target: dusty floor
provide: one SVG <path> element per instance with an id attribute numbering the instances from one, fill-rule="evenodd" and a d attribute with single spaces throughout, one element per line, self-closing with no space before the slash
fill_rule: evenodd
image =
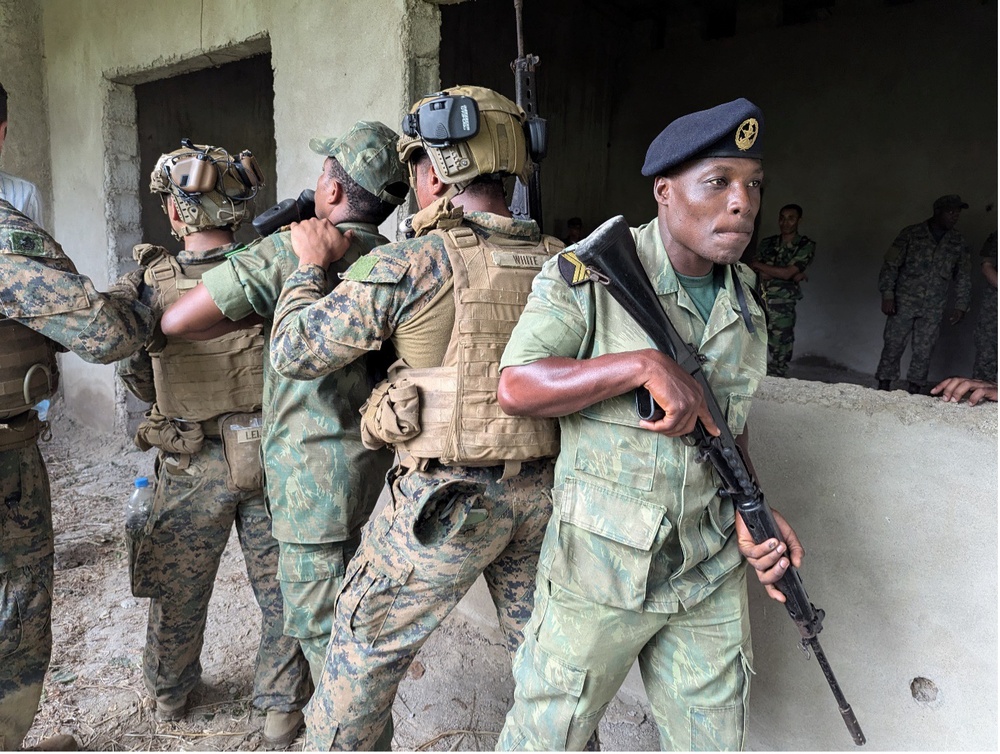
<path id="1" fill-rule="evenodd" d="M 54 733 L 72 733 L 87 750 L 250 750 L 259 748 L 263 715 L 249 704 L 259 619 L 235 538 L 230 539 L 215 586 L 202 656 L 203 680 L 192 696 L 192 710 L 183 722 L 158 724 L 145 700 L 141 664 L 148 600 L 132 598 L 127 581 L 127 558 L 122 535 L 122 508 L 136 476 L 151 475 L 154 453 L 141 453 L 128 443 L 96 433 L 67 419 L 57 402 L 51 411 L 53 438 L 42 446 L 51 477 L 56 548 L 52 661 L 39 714 L 24 743 L 25 748 Z M 492 750 L 513 693 L 505 649 L 455 613 L 427 643 L 403 683 L 394 709 L 396 750 Z M 647 708 L 615 700 L 600 727 L 605 750 L 655 750 L 659 741 Z"/>

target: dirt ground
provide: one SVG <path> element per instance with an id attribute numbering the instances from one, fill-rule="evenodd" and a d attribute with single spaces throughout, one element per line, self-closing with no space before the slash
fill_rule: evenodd
<path id="1" fill-rule="evenodd" d="M 203 680 L 193 693 L 188 718 L 176 723 L 156 723 L 143 686 L 141 665 L 148 600 L 133 598 L 129 590 L 121 513 L 136 476 L 152 475 L 154 453 L 141 453 L 123 439 L 97 433 L 69 420 L 57 402 L 50 411 L 53 438 L 42 446 L 51 479 L 56 550 L 53 619 L 54 649 L 39 714 L 25 741 L 26 748 L 55 733 L 72 733 L 86 750 L 115 751 L 258 750 L 263 714 L 251 707 L 252 665 L 259 633 L 259 617 L 235 537 L 230 538 L 215 585 L 202 656 Z M 506 650 L 456 613 L 450 617 L 422 650 L 401 687 L 394 709 L 396 750 L 492 750 L 513 695 Z M 617 699 L 610 707 L 600 730 L 604 750 L 656 750 L 659 742 L 648 709 Z"/>

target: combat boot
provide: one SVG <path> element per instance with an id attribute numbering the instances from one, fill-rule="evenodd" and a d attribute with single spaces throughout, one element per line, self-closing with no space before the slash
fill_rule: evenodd
<path id="1" fill-rule="evenodd" d="M 79 745 L 74 736 L 66 734 L 59 734 L 39 741 L 36 745 L 26 750 L 30 751 L 79 751 Z"/>
<path id="2" fill-rule="evenodd" d="M 878 390 L 883 391 L 891 391 L 891 380 L 884 379 L 880 379 L 878 382 Z"/>
<path id="3" fill-rule="evenodd" d="M 187 705 L 187 697 L 178 702 L 172 702 L 156 701 L 155 718 L 158 722 L 169 722 L 181 720 L 185 717 Z"/>
<path id="4" fill-rule="evenodd" d="M 304 722 L 304 714 L 299 710 L 288 711 L 268 710 L 262 734 L 262 740 L 265 750 L 286 749 L 296 738 Z"/>
<path id="5" fill-rule="evenodd" d="M 918 383 L 914 382 L 908 382 L 907 392 L 914 395 L 922 393 L 922 385 Z"/>

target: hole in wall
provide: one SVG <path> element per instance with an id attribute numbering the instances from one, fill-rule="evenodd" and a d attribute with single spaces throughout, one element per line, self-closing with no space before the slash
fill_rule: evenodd
<path id="1" fill-rule="evenodd" d="M 911 693 L 915 701 L 919 703 L 928 704 L 937 701 L 939 694 L 938 688 L 934 682 L 927 678 L 918 676 L 913 679 L 910 684 Z"/>

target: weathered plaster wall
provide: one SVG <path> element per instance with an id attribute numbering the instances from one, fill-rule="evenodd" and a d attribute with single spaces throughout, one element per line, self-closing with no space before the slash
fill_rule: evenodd
<path id="1" fill-rule="evenodd" d="M 866 734 L 869 750 L 997 750 L 997 405 L 947 405 L 928 397 L 888 394 L 852 385 L 832 385 L 768 378 L 758 394 L 750 417 L 752 456 L 770 503 L 790 520 L 807 550 L 801 574 L 812 601 L 827 612 L 820 640 L 842 688 Z M 816 660 L 806 660 L 797 646 L 799 635 L 783 607 L 769 600 L 751 575 L 749 585 L 755 666 L 747 747 L 752 750 L 848 750 L 854 747 Z M 459 608 L 466 617 L 496 632 L 496 618 L 482 582 Z M 645 700 L 640 677 L 634 668 L 621 691 L 625 699 Z M 915 678 L 927 678 L 921 700 L 916 699 L 910 687 Z"/>
<path id="2" fill-rule="evenodd" d="M 779 27 L 783 4 L 777 0 L 744 0 L 738 4 L 735 36 L 704 41 L 698 4 L 677 4 L 664 25 L 641 19 L 641 3 L 552 1 L 525 4 L 525 47 L 542 58 L 537 77 L 541 114 L 550 120 L 551 145 L 542 169 L 546 232 L 563 235 L 567 217 L 581 215 L 586 232 L 616 213 L 637 224 L 655 215 L 650 180 L 639 175 L 647 146 L 674 117 L 744 95 L 756 102 L 765 112 L 766 189 L 761 231 L 773 235 L 779 207 L 792 201 L 806 208 L 801 230 L 819 242 L 796 329 L 796 355 L 815 354 L 862 372 L 873 373 L 880 353 L 885 317 L 880 313 L 877 277 L 883 254 L 901 227 L 927 219 L 936 196 L 959 192 L 970 205 L 958 225 L 976 254 L 997 222 L 997 7 L 977 0 L 928 0 L 895 4 L 841 0 L 819 21 Z M 513 83 L 508 64 L 516 52 L 512 6 L 507 0 L 477 0 L 442 10 L 442 82 L 481 83 L 512 95 Z M 972 371 L 974 315 L 955 328 L 945 327 L 931 369 L 931 378 Z M 974 259 L 973 280 L 982 286 L 978 260 Z"/>
<path id="3" fill-rule="evenodd" d="M 236 4 L 222 0 L 176 0 L 172 2 L 95 0 L 82 4 L 68 0 L 42 0 L 45 78 L 49 94 L 52 163 L 57 167 L 54 178 L 54 232 L 81 269 L 101 287 L 116 275 L 121 247 L 133 242 L 139 214 L 135 197 L 109 195 L 134 178 L 127 171 L 137 156 L 136 142 L 122 125 L 135 118 L 132 85 L 238 59 L 270 48 L 274 73 L 274 130 L 277 149 L 277 196 L 292 196 L 313 185 L 321 163 L 307 147 L 310 136 L 340 133 L 358 118 L 379 119 L 396 128 L 415 91 L 436 86 L 437 8 L 420 0 L 372 0 L 362 3 L 345 0 L 303 0 L 293 3 L 250 0 Z M 115 414 L 115 390 L 110 368 L 86 365 L 73 355 L 63 360 L 67 406 L 89 424 L 108 429 Z M 119 203 L 129 220 L 119 227 L 115 217 Z M 118 166 L 119 153 L 127 155 L 125 167 Z"/>
<path id="4" fill-rule="evenodd" d="M 33 182 L 39 190 L 44 204 L 45 225 L 51 227 L 52 209 L 51 204 L 52 190 L 41 32 L 41 12 L 38 0 L 0 0 L 0 81 L 8 93 L 8 134 L 0 161 L 0 169 Z"/>

